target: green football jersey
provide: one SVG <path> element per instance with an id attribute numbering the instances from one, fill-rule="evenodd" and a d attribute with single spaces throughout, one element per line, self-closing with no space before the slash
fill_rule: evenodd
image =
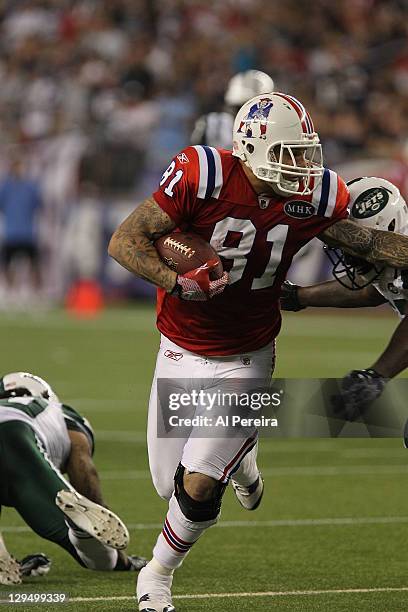
<path id="1" fill-rule="evenodd" d="M 12 421 L 21 421 L 29 425 L 33 430 L 43 445 L 44 449 L 55 466 L 59 469 L 66 464 L 70 452 L 71 444 L 61 404 L 54 401 L 47 400 L 37 397 L 13 397 L 6 399 L 0 400 L 0 428 L 2 423 Z"/>

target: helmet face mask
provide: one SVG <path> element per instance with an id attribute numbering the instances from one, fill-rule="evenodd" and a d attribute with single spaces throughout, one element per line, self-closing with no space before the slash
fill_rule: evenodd
<path id="1" fill-rule="evenodd" d="M 284 195 L 290 195 L 294 194 L 307 195 L 312 193 L 311 182 L 313 177 L 313 188 L 317 187 L 322 177 L 322 158 L 321 145 L 309 140 L 303 142 L 291 141 L 272 143 L 268 149 L 267 154 L 268 162 L 268 166 L 259 166 L 255 175 L 258 178 L 274 183 L 277 191 Z M 299 153 L 302 153 L 303 166 L 298 164 Z M 291 163 L 286 163 L 289 159 Z"/>
<path id="2" fill-rule="evenodd" d="M 4 375 L 0 380 L 0 399 L 5 399 L 15 397 L 22 397 L 26 396 L 33 397 L 41 397 L 45 399 L 59 402 L 59 399 L 47 382 L 41 378 L 30 373 L 24 372 L 15 372 Z"/>
<path id="3" fill-rule="evenodd" d="M 349 219 L 362 226 L 383 231 L 394 231 L 402 234 L 408 226 L 408 208 L 397 187 L 385 179 L 374 177 L 361 177 L 348 182 L 350 194 L 350 214 Z M 355 290 L 363 289 L 376 281 L 384 270 L 385 266 L 373 264 L 349 255 L 338 249 L 324 247 L 325 252 L 333 265 L 332 274 L 339 283 L 348 289 Z"/>
<path id="4" fill-rule="evenodd" d="M 285 196 L 311 194 L 321 181 L 324 169 L 320 141 L 310 117 L 301 103 L 294 98 L 278 92 L 257 96 L 244 104 L 238 112 L 234 122 L 233 145 L 233 155 L 240 158 L 251 170 L 256 177 L 271 184 L 276 192 Z"/>
<path id="5" fill-rule="evenodd" d="M 375 282 L 384 269 L 384 267 L 373 264 L 361 259 L 345 254 L 341 249 L 325 246 L 324 250 L 333 265 L 332 272 L 335 279 L 344 287 L 350 290 L 360 290 L 365 288 Z"/>

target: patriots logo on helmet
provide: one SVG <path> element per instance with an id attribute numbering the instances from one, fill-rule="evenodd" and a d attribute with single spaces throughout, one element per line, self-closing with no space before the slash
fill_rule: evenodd
<path id="1" fill-rule="evenodd" d="M 266 138 L 266 133 L 267 121 L 270 111 L 273 106 L 273 101 L 269 98 L 262 98 L 250 107 L 247 115 L 243 119 L 240 124 L 238 132 L 246 133 L 245 134 L 247 138 L 252 138 L 256 136 L 253 132 L 254 124 L 259 124 L 260 128 L 260 138 Z"/>

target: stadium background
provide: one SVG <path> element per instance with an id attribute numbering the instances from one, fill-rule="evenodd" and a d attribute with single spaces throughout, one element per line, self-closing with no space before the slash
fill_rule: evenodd
<path id="1" fill-rule="evenodd" d="M 154 186 L 173 154 L 187 144 L 194 119 L 201 113 L 222 108 L 224 89 L 232 73 L 249 68 L 263 69 L 273 77 L 278 88 L 299 97 L 310 109 L 323 143 L 326 164 L 338 170 L 346 179 L 373 172 L 392 179 L 407 196 L 408 182 L 407 111 L 408 65 L 406 4 L 402 0 L 274 1 L 243 0 L 211 2 L 172 0 L 48 1 L 4 1 L 0 4 L 0 174 L 5 176 L 11 159 L 23 159 L 25 176 L 39 181 L 44 199 L 38 229 L 38 241 L 43 258 L 44 288 L 39 296 L 32 292 L 24 263 L 18 270 L 20 285 L 16 291 L 9 291 L 2 276 L 0 293 L 1 371 L 28 370 L 47 378 L 63 398 L 90 417 L 97 433 L 96 461 L 108 503 L 131 524 L 132 550 L 148 556 L 166 506 L 156 496 L 148 476 L 144 435 L 146 407 L 157 342 L 150 288 L 107 259 L 106 244 L 112 229 Z M 175 600 L 180 610 L 311 610 L 406 610 L 406 554 L 400 544 L 407 535 L 406 496 L 406 456 L 399 440 L 264 440 L 260 458 L 267 484 L 266 502 L 255 516 L 242 514 L 231 494 L 226 496 L 222 529 L 213 529 L 193 553 L 175 580 L 175 594 L 191 597 Z M 278 375 L 286 377 L 340 376 L 353 367 L 367 367 L 385 344 L 397 321 L 387 308 L 344 312 L 308 312 L 284 316 L 284 329 L 278 345 Z M 42 549 L 55 559 L 52 574 L 42 582 L 30 580 L 27 590 L 64 591 L 79 599 L 65 609 L 132 610 L 133 578 L 86 573 L 54 548 L 28 532 L 12 510 L 3 510 L 1 524 L 9 549 L 18 557 Z M 61 307 L 70 288 L 84 278 L 102 286 L 107 308 L 91 319 L 74 317 Z M 312 282 L 328 275 L 320 248 L 311 250 L 291 273 L 294 279 Z M 282 596 L 194 599 L 199 594 L 283 592 Z M 318 594 L 289 594 L 300 591 L 325 591 Z M 346 592 L 351 589 L 369 589 L 367 593 Z"/>

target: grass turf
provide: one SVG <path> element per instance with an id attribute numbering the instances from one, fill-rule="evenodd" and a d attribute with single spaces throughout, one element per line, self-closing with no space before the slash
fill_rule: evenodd
<path id="1" fill-rule="evenodd" d="M 221 526 L 211 529 L 194 549 L 182 569 L 177 572 L 174 584 L 174 596 L 219 593 L 284 592 L 280 595 L 225 598 L 175 599 L 178 612 L 262 610 L 321 611 L 339 612 L 348 610 L 388 612 L 407 610 L 407 591 L 355 593 L 335 592 L 295 595 L 288 592 L 406 587 L 406 547 L 402 546 L 408 535 L 406 503 L 406 453 L 399 439 L 306 440 L 261 440 L 260 463 L 265 473 L 266 489 L 264 502 L 256 513 L 244 513 L 229 490 L 225 496 Z M 147 401 L 158 339 L 151 306 L 132 309 L 107 311 L 99 319 L 83 321 L 68 318 L 62 311 L 39 316 L 1 316 L 0 325 L 3 349 L 0 359 L 0 371 L 30 370 L 49 380 L 62 398 L 87 415 L 96 430 L 96 459 L 107 503 L 131 526 L 131 552 L 149 556 L 167 505 L 157 497 L 149 479 L 144 436 Z M 385 344 L 397 322 L 395 318 L 362 316 L 353 313 L 285 315 L 284 330 L 279 340 L 277 377 L 339 377 L 351 368 L 368 366 Z M 61 550 L 30 532 L 12 509 L 3 509 L 1 525 L 9 550 L 17 557 L 41 550 L 53 558 L 53 569 L 46 578 L 29 580 L 22 588 L 1 587 L 2 596 L 8 592 L 66 592 L 73 601 L 63 606 L 62 610 L 134 610 L 134 574 L 93 573 L 82 569 Z M 55 610 L 56 605 L 8 605 L 6 609 Z"/>

